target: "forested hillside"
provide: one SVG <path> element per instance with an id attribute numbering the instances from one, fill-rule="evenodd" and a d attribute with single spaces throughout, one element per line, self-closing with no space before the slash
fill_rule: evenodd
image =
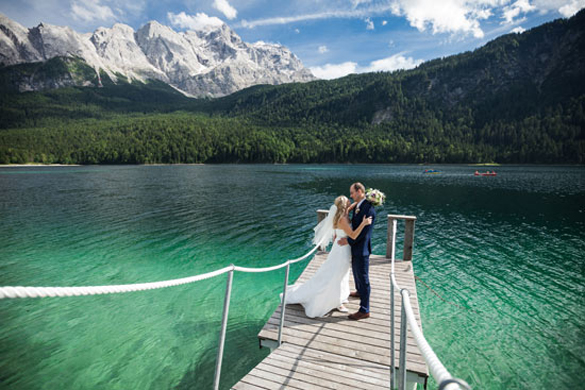
<path id="1" fill-rule="evenodd" d="M 1 127 L 0 134 L 0 162 L 124 163 L 263 162 L 415 162 L 585 163 L 585 10 L 570 19 L 560 19 L 523 33 L 505 35 L 474 51 L 428 62 L 413 70 L 352 75 L 337 80 L 252 87 L 221 99 L 198 100 L 185 97 L 163 83 L 112 85 L 105 80 L 104 88 L 65 88 L 52 91 L 16 94 L 5 91 L 0 98 Z M 0 85 L 5 84 L 2 79 L 16 70 L 0 68 Z"/>

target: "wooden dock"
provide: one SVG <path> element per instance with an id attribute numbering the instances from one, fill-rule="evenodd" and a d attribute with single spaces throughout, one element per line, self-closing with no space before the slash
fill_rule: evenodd
<path id="1" fill-rule="evenodd" d="M 312 319 L 305 316 L 302 305 L 287 305 L 281 346 L 277 347 L 280 307 L 275 311 L 258 335 L 261 345 L 275 350 L 235 385 L 232 389 L 303 389 L 381 389 L 390 387 L 390 281 L 391 263 L 387 257 L 372 255 L 370 259 L 370 273 L 371 293 L 370 304 L 371 318 L 358 321 L 349 320 L 346 313 L 334 311 L 323 318 Z M 408 382 L 427 384 L 428 368 L 409 331 L 406 368 Z M 421 324 L 412 261 L 399 261 L 394 264 L 397 283 L 410 291 L 411 303 L 418 323 Z M 327 252 L 320 252 L 313 258 L 296 282 L 301 283 L 309 279 L 327 258 Z M 398 368 L 401 300 L 399 292 L 395 292 L 395 331 L 396 349 L 394 366 Z M 359 309 L 359 298 L 351 298 L 346 306 L 351 313 Z M 353 278 L 350 274 L 350 286 L 353 286 Z"/>

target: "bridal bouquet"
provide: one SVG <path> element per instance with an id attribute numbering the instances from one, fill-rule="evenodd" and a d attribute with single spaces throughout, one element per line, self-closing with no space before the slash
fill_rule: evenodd
<path id="1" fill-rule="evenodd" d="M 379 206 L 383 204 L 385 200 L 386 196 L 385 194 L 377 189 L 368 188 L 366 191 L 366 200 L 370 202 L 371 204 L 375 206 Z"/>

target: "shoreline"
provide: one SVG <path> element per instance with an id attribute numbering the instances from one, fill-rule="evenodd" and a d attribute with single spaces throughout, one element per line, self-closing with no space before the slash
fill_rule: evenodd
<path id="1" fill-rule="evenodd" d="M 79 164 L 41 164 L 33 163 L 31 164 L 0 164 L 0 167 L 4 168 L 5 167 L 62 167 L 79 166 L 83 166 Z"/>
<path id="2" fill-rule="evenodd" d="M 250 162 L 242 163 L 231 163 L 178 163 L 174 164 L 168 163 L 142 164 L 50 164 L 35 163 L 25 164 L 0 164 L 0 168 L 44 167 L 84 167 L 97 166 L 101 167 L 114 166 L 180 166 L 233 165 L 275 165 L 279 166 L 294 165 L 361 165 L 366 165 L 389 166 L 393 165 L 400 166 L 456 166 L 481 167 L 502 167 L 525 166 L 560 166 L 583 167 L 585 164 L 557 163 L 559 164 L 533 163 L 512 163 L 508 164 L 504 163 L 362 163 L 340 162 L 314 163 L 271 163 L 267 162 L 259 163 Z"/>

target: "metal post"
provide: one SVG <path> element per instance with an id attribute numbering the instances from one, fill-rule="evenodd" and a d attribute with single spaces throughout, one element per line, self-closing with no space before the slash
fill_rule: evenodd
<path id="1" fill-rule="evenodd" d="M 290 267 L 290 263 L 288 263 L 286 268 L 284 285 L 283 289 L 283 293 L 281 307 L 281 312 L 279 329 L 278 336 L 278 346 L 280 346 L 282 342 L 282 334 L 284 322 L 285 315 L 286 299 L 286 295 L 288 283 Z"/>
<path id="2" fill-rule="evenodd" d="M 393 390 L 395 389 L 395 333 L 394 329 L 395 323 L 394 315 L 395 311 L 394 296 L 394 286 L 392 274 L 391 273 L 390 278 L 391 310 L 391 326 L 390 324 L 391 330 L 391 349 L 390 354 L 391 352 L 390 365 L 390 389 Z"/>
<path id="3" fill-rule="evenodd" d="M 396 390 L 396 381 L 395 358 L 395 298 L 394 273 L 393 268 L 390 277 L 391 287 L 390 291 L 391 297 L 391 361 L 390 365 L 391 369 L 390 374 L 391 382 L 390 380 L 391 390 Z M 389 228 L 392 227 L 392 233 L 390 236 L 390 256 L 392 264 L 394 263 L 395 259 L 395 252 L 396 230 L 397 222 L 394 218 L 392 221 L 392 225 L 389 224 Z"/>
<path id="4" fill-rule="evenodd" d="M 406 390 L 406 373 L 407 375 L 406 366 L 407 344 L 407 321 L 405 307 L 405 300 L 409 298 L 409 293 L 407 289 L 402 289 L 401 292 L 402 301 L 401 318 L 400 343 L 399 370 L 399 375 L 398 390 Z"/>
<path id="5" fill-rule="evenodd" d="M 218 390 L 219 386 L 223 353 L 224 348 L 228 317 L 232 285 L 234 269 L 232 268 L 228 274 L 224 304 L 222 321 L 220 337 L 219 346 L 216 363 L 215 373 L 214 380 L 214 390 Z"/>

